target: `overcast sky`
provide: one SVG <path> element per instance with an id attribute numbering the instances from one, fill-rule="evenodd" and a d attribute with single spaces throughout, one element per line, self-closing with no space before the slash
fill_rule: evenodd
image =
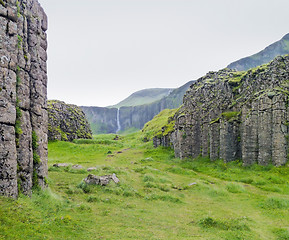
<path id="1" fill-rule="evenodd" d="M 49 99 L 57 99 L 73 104 L 89 106 L 106 106 L 118 103 L 135 91 L 147 88 L 176 88 L 189 81 L 200 77 L 209 71 L 222 69 L 232 62 L 246 56 L 256 53 L 272 43 L 282 38 L 289 30 L 289 0 L 283 0 L 114 0 L 39 0 L 49 18 L 48 43 L 48 75 L 49 79 L 48 92 Z"/>

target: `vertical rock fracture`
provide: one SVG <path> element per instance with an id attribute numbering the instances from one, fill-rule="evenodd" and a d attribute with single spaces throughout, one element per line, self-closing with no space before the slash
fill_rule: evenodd
<path id="1" fill-rule="evenodd" d="M 47 65 L 46 67 L 47 56 L 46 52 L 47 46 L 46 34 L 47 26 L 47 17 L 37 0 L 0 0 L 0 194 L 16 198 L 20 192 L 30 196 L 33 186 L 38 186 L 42 187 L 46 186 L 47 168 L 47 126 L 48 122 L 47 111 Z"/>
<path id="2" fill-rule="evenodd" d="M 289 112 L 288 106 L 289 94 L 289 55 L 275 58 L 271 63 L 252 69 L 248 71 L 240 72 L 228 69 L 224 69 L 217 72 L 210 72 L 191 85 L 184 98 L 184 103 L 175 116 L 175 126 L 169 135 L 169 140 L 170 144 L 167 144 L 167 135 L 156 136 L 154 140 L 155 145 L 170 145 L 174 148 L 176 157 L 185 158 L 190 157 L 195 158 L 198 156 L 209 157 L 211 160 L 222 159 L 226 162 L 237 160 L 242 160 L 244 165 L 249 165 L 255 163 L 262 165 L 272 164 L 279 166 L 286 164 L 288 160 Z"/>

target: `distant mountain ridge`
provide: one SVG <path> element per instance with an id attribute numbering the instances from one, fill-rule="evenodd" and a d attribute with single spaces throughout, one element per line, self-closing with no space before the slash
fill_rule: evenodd
<path id="1" fill-rule="evenodd" d="M 118 128 L 118 119 L 122 130 L 126 130 L 131 128 L 140 129 L 144 126 L 144 124 L 152 119 L 156 115 L 160 112 L 165 109 L 171 109 L 178 108 L 182 103 L 183 97 L 185 93 L 193 81 L 190 81 L 185 84 L 179 88 L 173 89 L 147 89 L 136 92 L 126 99 L 114 106 L 104 108 L 102 107 L 91 107 L 83 106 L 81 107 L 85 114 L 91 126 L 92 130 L 94 134 L 109 133 L 115 133 Z M 158 94 L 155 101 L 146 104 L 138 105 L 136 101 L 135 106 L 125 106 L 125 104 L 129 104 L 134 99 L 145 100 L 152 99 L 152 97 L 146 98 L 141 96 L 145 93 L 153 94 L 153 92 L 157 92 Z M 119 110 L 119 120 L 117 115 Z M 159 97 L 163 95 L 162 99 Z"/>
<path id="2" fill-rule="evenodd" d="M 243 58 L 228 65 L 227 68 L 232 69 L 234 69 L 240 71 L 246 71 L 252 68 L 268 63 L 274 59 L 277 56 L 289 54 L 289 33 L 288 33 L 280 40 L 270 45 L 263 50 L 251 56 Z"/>
<path id="3" fill-rule="evenodd" d="M 117 104 L 112 106 L 108 106 L 108 108 L 117 108 L 125 106 L 136 106 L 140 105 L 149 104 L 156 101 L 161 99 L 169 94 L 174 89 L 170 88 L 152 88 L 148 89 L 145 89 L 135 92 L 128 97 Z"/>
<path id="4" fill-rule="evenodd" d="M 81 107 L 85 113 L 92 128 L 93 134 L 108 133 L 115 133 L 118 128 L 117 125 L 119 121 L 121 126 L 121 130 L 125 130 L 131 128 L 141 129 L 145 123 L 151 120 L 156 115 L 165 109 L 172 109 L 180 107 L 183 102 L 183 98 L 186 92 L 193 83 L 195 81 L 190 81 L 179 88 L 173 89 L 147 89 L 136 92 L 116 105 L 105 108 L 93 107 Z M 243 71 L 268 63 L 273 60 L 276 56 L 289 54 L 289 34 L 286 34 L 282 39 L 270 45 L 260 52 L 248 57 L 239 60 L 229 64 L 227 68 Z M 153 101 L 154 97 L 153 91 L 158 94 L 154 98 L 158 100 Z M 162 97 L 161 98 L 162 94 L 167 95 Z"/>

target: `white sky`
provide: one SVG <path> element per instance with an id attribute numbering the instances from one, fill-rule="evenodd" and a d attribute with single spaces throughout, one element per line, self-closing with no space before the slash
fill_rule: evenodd
<path id="1" fill-rule="evenodd" d="M 115 0 L 39 0 L 49 17 L 48 44 L 48 75 L 49 79 L 48 94 L 49 99 L 57 99 L 73 104 L 91 106 L 106 106 L 115 104 L 127 97 L 135 91 L 147 88 L 176 88 L 191 80 L 199 78 L 209 71 L 224 68 L 230 63 L 243 57 L 256 53 L 272 43 L 282 38 L 289 30 L 289 0 L 283 0 Z"/>

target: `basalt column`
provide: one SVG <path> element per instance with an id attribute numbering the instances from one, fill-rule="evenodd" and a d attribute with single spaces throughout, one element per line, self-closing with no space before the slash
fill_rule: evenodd
<path id="1" fill-rule="evenodd" d="M 47 57 L 46 53 L 47 45 L 46 37 L 47 23 L 47 18 L 39 3 L 35 0 L 6 0 L 0 1 L 0 194 L 17 198 L 18 191 L 30 196 L 33 186 L 37 186 L 44 187 L 47 175 L 47 124 L 48 120 L 47 113 L 47 70 L 46 65 Z"/>

